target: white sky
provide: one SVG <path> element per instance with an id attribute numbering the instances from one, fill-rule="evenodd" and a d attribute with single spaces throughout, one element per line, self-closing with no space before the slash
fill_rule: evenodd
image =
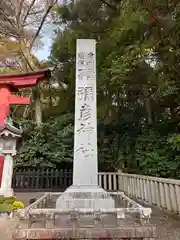
<path id="1" fill-rule="evenodd" d="M 47 60 L 48 56 L 49 58 L 52 42 L 52 40 L 50 38 L 46 37 L 45 36 L 42 40 L 42 41 L 44 45 L 43 47 L 38 50 L 35 54 L 39 59 L 40 60 Z"/>

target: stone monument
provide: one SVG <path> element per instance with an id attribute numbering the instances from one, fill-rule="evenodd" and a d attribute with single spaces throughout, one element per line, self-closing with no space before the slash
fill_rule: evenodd
<path id="1" fill-rule="evenodd" d="M 45 239 L 49 240 L 56 239 L 108 239 L 137 240 L 154 240 L 156 236 L 155 229 L 149 222 L 151 212 L 151 208 L 145 208 L 128 197 L 124 193 L 119 191 L 108 193 L 98 186 L 97 141 L 96 93 L 96 55 L 95 48 L 96 44 L 95 40 L 87 40 L 81 39 L 77 40 L 76 69 L 76 87 L 74 145 L 74 160 L 73 185 L 64 192 L 51 192 L 46 194 L 24 209 L 18 212 L 20 221 L 13 236 L 14 240 L 31 239 Z"/>
<path id="2" fill-rule="evenodd" d="M 21 138 L 22 132 L 22 128 L 18 125 L 13 122 L 8 115 L 10 111 L 10 105 L 15 104 L 17 105 L 22 104 L 30 104 L 30 97 L 22 97 L 14 95 L 13 96 L 13 92 L 17 92 L 21 88 L 33 87 L 39 82 L 50 76 L 50 70 L 41 70 L 37 72 L 13 74 L 0 75 L 0 97 L 1 95 L 0 102 L 0 178 L 1 176 L 0 183 L 0 195 L 7 197 L 14 195 L 13 190 L 11 186 L 12 182 L 13 170 L 13 157 L 17 151 L 17 142 L 18 138 Z"/>
<path id="3" fill-rule="evenodd" d="M 89 39 L 77 39 L 76 60 L 76 85 L 75 108 L 75 119 L 74 142 L 73 178 L 73 185 L 68 188 L 56 201 L 56 209 L 91 208 L 95 209 L 108 208 L 114 208 L 114 200 L 106 191 L 98 186 L 98 175 L 97 140 L 97 129 L 96 84 L 96 41 Z"/>

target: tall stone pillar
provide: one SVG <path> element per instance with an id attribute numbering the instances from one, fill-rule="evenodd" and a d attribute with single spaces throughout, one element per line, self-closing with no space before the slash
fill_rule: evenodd
<path id="1" fill-rule="evenodd" d="M 107 192 L 98 186 L 98 169 L 97 146 L 97 126 L 96 81 L 96 41 L 89 39 L 77 39 L 76 60 L 76 84 L 75 107 L 75 119 L 74 142 L 73 178 L 73 185 L 64 192 L 58 199 L 56 203 L 56 208 L 93 208 L 97 209 L 104 208 L 114 208 L 114 201 Z"/>
<path id="2" fill-rule="evenodd" d="M 98 182 L 97 178 L 98 174 L 97 149 L 97 130 L 96 89 L 96 44 L 95 40 L 81 40 L 77 40 L 76 67 L 76 87 L 75 110 L 75 118 L 74 141 L 74 156 L 73 181 L 73 185 L 92 185 L 97 186 Z"/>

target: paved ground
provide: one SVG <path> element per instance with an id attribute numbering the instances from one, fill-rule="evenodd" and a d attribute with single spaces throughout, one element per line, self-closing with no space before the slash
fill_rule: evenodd
<path id="1" fill-rule="evenodd" d="M 156 240 L 180 240 L 180 217 L 175 216 L 166 212 L 160 210 L 155 207 L 152 208 L 153 212 L 152 217 L 152 223 L 157 227 L 157 231 L 158 239 Z M 30 198 L 38 197 L 36 198 L 42 197 L 43 193 L 30 193 L 32 194 L 26 193 L 18 193 L 16 196 L 18 200 L 23 201 L 26 206 L 27 206 Z M 0 233 L 3 228 L 2 223 L 0 223 Z M 5 239 L 1 238 L 3 240 L 8 240 L 10 239 L 4 238 Z"/>

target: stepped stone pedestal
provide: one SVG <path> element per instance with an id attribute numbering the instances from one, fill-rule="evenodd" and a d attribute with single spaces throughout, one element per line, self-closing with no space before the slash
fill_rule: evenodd
<path id="1" fill-rule="evenodd" d="M 114 208 L 115 204 L 113 198 L 103 189 L 97 186 L 88 186 L 90 185 L 84 186 L 73 185 L 67 189 L 58 199 L 56 203 L 56 208 L 66 209 L 83 208 L 99 209 L 104 208 Z"/>

